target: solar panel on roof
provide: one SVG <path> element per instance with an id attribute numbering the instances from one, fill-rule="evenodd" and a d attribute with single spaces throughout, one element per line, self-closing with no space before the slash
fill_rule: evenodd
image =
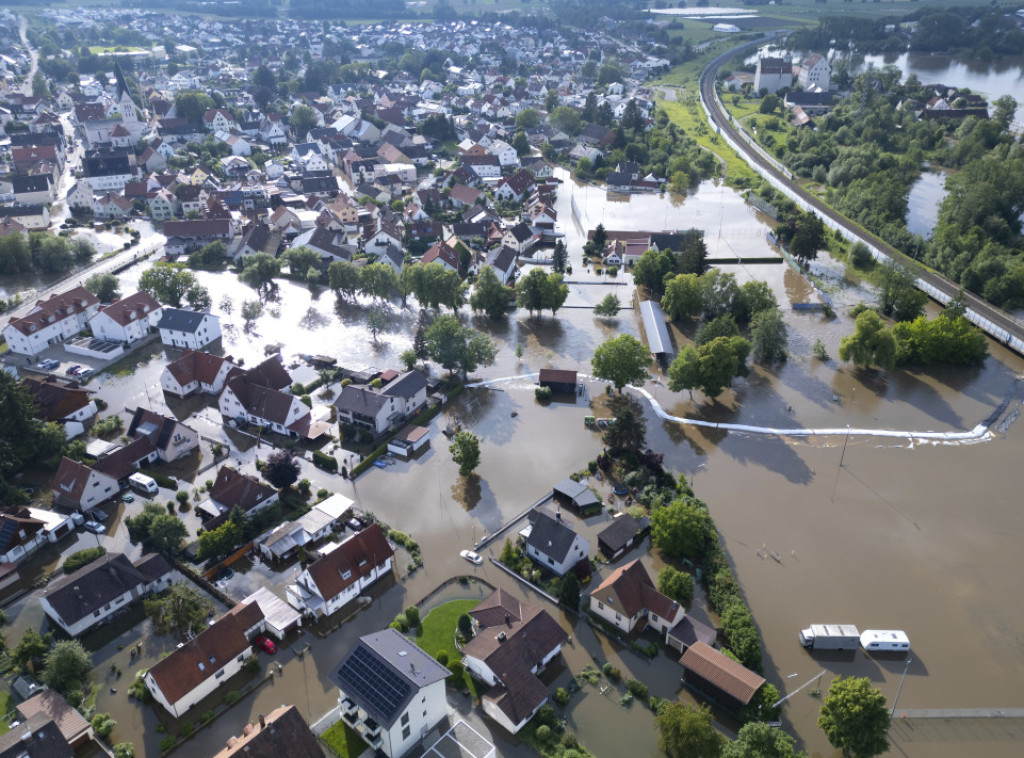
<path id="1" fill-rule="evenodd" d="M 18 524 L 12 520 L 5 520 L 0 527 L 0 547 L 5 549 L 10 543 L 18 527 Z"/>
<path id="2" fill-rule="evenodd" d="M 346 694 L 357 696 L 378 713 L 385 721 L 390 722 L 401 707 L 408 696 L 411 689 L 410 683 L 377 658 L 365 647 L 359 645 L 342 665 L 337 675 L 345 683 L 351 685 L 351 691 L 345 687 Z"/>

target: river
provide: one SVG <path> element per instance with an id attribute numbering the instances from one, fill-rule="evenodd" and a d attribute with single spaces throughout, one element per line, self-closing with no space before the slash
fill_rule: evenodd
<path id="1" fill-rule="evenodd" d="M 913 661 L 900 698 L 900 707 L 1019 707 L 1019 684 L 1024 678 L 1023 614 L 1017 586 L 1024 521 L 1015 471 L 1024 450 L 1024 426 L 1009 423 L 988 442 L 946 445 L 897 440 L 817 438 L 797 441 L 678 426 L 647 413 L 649 446 L 665 454 L 666 466 L 693 479 L 696 493 L 708 502 L 765 643 L 765 674 L 785 695 L 825 668 L 824 690 L 834 674 L 868 676 L 892 702 L 904 662 L 856 654 L 831 658 L 809 655 L 796 641 L 797 630 L 811 623 L 854 623 L 860 628 L 903 628 L 913 641 Z M 529 381 L 464 392 L 453 407 L 481 439 L 479 478 L 460 480 L 435 420 L 432 447 L 420 460 L 366 473 L 354 485 L 305 466 L 302 475 L 348 496 L 420 541 L 427 565 L 381 594 L 371 607 L 324 640 L 307 633 L 278 651 L 285 672 L 179 750 L 211 755 L 258 714 L 292 702 L 312 721 L 334 706 L 337 696 L 326 675 L 357 636 L 383 627 L 402 609 L 457 572 L 469 571 L 538 603 L 488 562 L 474 570 L 457 553 L 497 527 L 600 452 L 599 436 L 583 428 L 586 403 L 537 405 Z M 996 346 L 983 366 L 973 369 L 897 370 L 888 376 L 811 358 L 811 345 L 820 338 L 832 356 L 853 326 L 847 308 L 871 294 L 825 258 L 811 267 L 836 305 L 838 320 L 793 312 L 788 305 L 814 296 L 806 281 L 787 265 L 730 266 L 740 279 L 765 278 L 781 301 L 790 335 L 790 360 L 775 369 L 756 368 L 713 402 L 667 391 L 661 378 L 647 387 L 670 414 L 755 425 L 960 431 L 976 426 L 1013 391 L 1024 361 Z M 580 258 L 583 230 L 602 221 L 609 229 L 703 228 L 713 257 L 727 253 L 768 256 L 768 222 L 730 189 L 706 181 L 685 197 L 648 195 L 609 197 L 601 189 L 566 180 L 556 202 L 574 270 L 569 304 L 585 305 L 607 290 L 629 303 L 631 287 L 584 270 Z M 252 363 L 270 342 L 283 342 L 286 356 L 299 352 L 329 353 L 347 365 L 395 366 L 397 355 L 409 346 L 417 312 L 394 309 L 391 326 L 375 345 L 364 330 L 362 304 L 336 305 L 333 294 L 282 281 L 279 296 L 248 334 L 240 328 L 240 302 L 256 297 L 229 273 L 200 273 L 217 307 L 230 296 L 223 349 Z M 617 319 L 598 320 L 585 308 L 566 308 L 556 318 L 515 313 L 506 323 L 472 317 L 473 326 L 491 335 L 502 349 L 494 366 L 477 373 L 494 378 L 551 366 L 587 371 L 595 346 L 617 333 L 642 334 L 636 314 L 625 310 Z M 597 756 L 659 756 L 652 717 L 639 703 L 626 713 L 616 697 L 589 686 L 569 704 L 566 717 Z M 893 726 L 894 754 L 922 758 L 974 754 L 1018 756 L 1021 749 L 1016 723 L 992 722 L 912 722 Z M 169 638 L 155 639 L 144 626 L 103 644 L 94 659 L 102 689 L 96 707 L 119 720 L 114 737 L 156 751 L 156 714 L 126 698 L 127 683 L 107 673 L 112 662 L 133 671 L 125 641 L 144 639 L 148 661 L 168 647 Z M 663 656 L 655 665 L 618 648 L 585 625 L 563 618 L 575 638 L 556 681 L 561 684 L 587 664 L 607 660 L 650 685 L 653 695 L 693 699 L 678 687 L 678 665 Z M 150 402 L 163 360 L 161 352 L 121 378 L 102 376 L 92 387 L 115 408 Z M 783 724 L 812 755 L 839 758 L 815 724 L 819 700 L 800 692 L 783 709 Z M 13 626 L 40 623 L 28 600 Z M 497 738 L 500 755 L 523 755 L 512 739 Z M 762 544 L 781 555 L 782 564 L 757 557 Z M 609 517 L 604 514 L 579 526 L 590 535 Z M 127 291 L 142 269 L 138 266 L 121 275 Z M 313 650 L 300 660 L 291 649 L 309 641 Z M 643 555 L 651 571 L 663 565 L 658 555 Z M 485 559 L 501 552 L 500 540 L 483 551 Z M 572 222 L 572 198 L 581 213 L 580 229 Z M 677 342 L 692 336 L 692 327 L 674 331 Z M 250 465 L 252 452 L 237 458 Z"/>

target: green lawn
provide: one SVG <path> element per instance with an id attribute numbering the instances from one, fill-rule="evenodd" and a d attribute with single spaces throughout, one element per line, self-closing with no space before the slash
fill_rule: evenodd
<path id="1" fill-rule="evenodd" d="M 416 644 L 428 654 L 434 658 L 442 649 L 451 656 L 456 653 L 454 640 L 458 618 L 479 604 L 479 600 L 455 600 L 435 608 L 422 619 L 421 625 L 416 634 Z"/>
<path id="2" fill-rule="evenodd" d="M 758 177 L 745 161 L 717 134 L 712 131 L 698 103 L 695 109 L 682 102 L 659 99 L 658 104 L 666 113 L 671 121 L 684 129 L 686 133 L 721 159 L 725 165 L 725 176 L 727 183 L 734 185 L 740 180 L 745 180 L 749 183 L 758 181 Z M 692 96 L 691 102 L 697 104 L 696 96 Z"/>
<path id="3" fill-rule="evenodd" d="M 349 727 L 343 721 L 339 721 L 321 735 L 321 739 L 338 758 L 355 758 L 368 749 L 368 745 Z"/>
<path id="4" fill-rule="evenodd" d="M 134 52 L 144 52 L 143 48 L 132 46 L 90 46 L 89 51 L 95 55 L 99 55 L 105 53 L 112 53 L 117 52 L 121 53 Z"/>
<path id="5" fill-rule="evenodd" d="M 10 728 L 9 720 L 7 719 L 7 715 L 13 712 L 16 704 L 12 694 L 8 691 L 4 690 L 0 692 L 0 735 L 6 734 Z"/>

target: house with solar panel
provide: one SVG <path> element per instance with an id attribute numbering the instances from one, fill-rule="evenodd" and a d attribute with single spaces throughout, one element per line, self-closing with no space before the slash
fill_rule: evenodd
<path id="1" fill-rule="evenodd" d="M 346 655 L 330 675 L 331 680 L 340 689 L 339 702 L 342 720 L 375 750 L 389 758 L 401 758 L 423 741 L 447 715 L 445 680 L 451 672 L 395 629 L 389 629 L 361 637 L 358 644 Z"/>

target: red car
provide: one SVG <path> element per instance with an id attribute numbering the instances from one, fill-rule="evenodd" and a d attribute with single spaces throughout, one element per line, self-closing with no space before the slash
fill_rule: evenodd
<path id="1" fill-rule="evenodd" d="M 262 635 L 255 640 L 255 644 L 265 652 L 269 654 L 277 653 L 277 646 L 271 639 Z"/>

